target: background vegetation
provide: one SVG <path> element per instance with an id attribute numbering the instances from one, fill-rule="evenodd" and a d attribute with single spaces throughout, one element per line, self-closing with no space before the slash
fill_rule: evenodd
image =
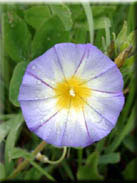
<path id="1" fill-rule="evenodd" d="M 93 4 L 89 5 L 77 4 L 46 4 L 1 4 L 0 7 L 0 84 L 0 179 L 8 179 L 9 175 L 12 175 L 16 168 L 21 165 L 24 159 L 29 161 L 22 170 L 16 175 L 9 177 L 15 180 L 67 180 L 71 181 L 76 180 L 103 180 L 108 179 L 135 180 L 135 165 L 137 161 L 136 153 L 135 134 L 135 82 L 134 63 L 136 54 L 135 51 L 135 38 L 134 34 L 136 29 L 134 20 L 135 4 Z M 132 50 L 124 57 L 125 63 L 120 69 L 123 75 L 124 81 L 124 92 L 126 99 L 124 108 L 120 115 L 119 119 L 116 126 L 108 136 L 100 141 L 86 148 L 69 148 L 66 158 L 60 163 L 55 165 L 49 164 L 45 164 L 33 158 L 32 151 L 41 143 L 41 139 L 27 129 L 17 100 L 19 89 L 23 74 L 28 63 L 35 58 L 43 53 L 55 44 L 61 42 L 85 43 L 91 42 L 99 48 L 113 60 L 121 53 L 125 54 L 124 50 L 132 46 Z M 44 154 L 52 160 L 56 160 L 61 156 L 62 150 L 46 143 L 46 145 L 42 152 Z"/>

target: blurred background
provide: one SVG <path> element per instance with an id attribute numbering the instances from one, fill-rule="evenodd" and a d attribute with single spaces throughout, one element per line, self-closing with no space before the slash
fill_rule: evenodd
<path id="1" fill-rule="evenodd" d="M 63 4 L 27 3 L 1 3 L 0 6 L 0 179 L 24 180 L 54 180 L 58 181 L 93 180 L 136 180 L 136 172 L 137 156 L 135 134 L 136 125 L 135 120 L 135 94 L 136 90 L 135 83 L 135 58 L 137 53 L 135 49 L 135 39 L 136 29 L 135 18 L 136 4 L 131 3 L 129 4 L 84 4 L 80 3 L 74 4 Z M 91 42 L 100 49 L 114 61 L 122 62 L 120 69 L 123 75 L 124 81 L 124 85 L 125 105 L 120 115 L 116 126 L 108 136 L 90 146 L 83 148 L 68 148 L 66 156 L 60 163 L 54 164 L 44 163 L 35 158 L 33 153 L 41 142 L 41 139 L 28 130 L 24 121 L 19 104 L 17 100 L 19 89 L 25 69 L 29 62 L 43 53 L 55 44 L 61 42 L 86 43 Z M 63 150 L 48 144 L 43 149 L 42 153 L 52 160 L 56 160 L 60 158 Z M 24 160 L 28 160 L 26 164 L 22 164 Z"/>

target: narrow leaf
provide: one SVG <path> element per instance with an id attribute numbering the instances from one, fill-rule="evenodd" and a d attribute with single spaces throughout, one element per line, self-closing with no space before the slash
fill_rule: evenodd
<path id="1" fill-rule="evenodd" d="M 4 164 L 0 163 L 0 179 L 4 179 L 6 176 L 6 174 Z"/>
<path id="2" fill-rule="evenodd" d="M 6 138 L 5 153 L 5 159 L 6 171 L 9 173 L 11 170 L 11 166 L 12 168 L 13 164 L 11 161 L 11 154 L 12 150 L 14 147 L 19 134 L 18 135 L 19 131 L 19 130 L 24 120 L 22 115 L 20 112 L 18 115 L 17 113 L 15 120 L 14 118 L 14 123 L 13 123 L 9 134 L 8 135 L 7 140 Z"/>
<path id="3" fill-rule="evenodd" d="M 13 116 L 8 120 L 7 121 L 2 123 L 1 125 L 0 123 L 0 144 L 8 134 L 13 125 L 16 118 L 16 115 L 15 115 Z"/>

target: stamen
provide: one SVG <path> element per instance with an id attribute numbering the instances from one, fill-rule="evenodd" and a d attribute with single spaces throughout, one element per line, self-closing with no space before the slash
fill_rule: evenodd
<path id="1" fill-rule="evenodd" d="M 81 106 L 82 108 L 85 104 L 86 103 L 82 100 L 80 99 L 82 98 L 86 101 L 89 96 L 90 98 L 91 94 L 91 89 L 85 84 L 79 84 L 83 82 L 82 78 L 72 77 L 68 79 L 67 82 L 64 80 L 61 82 L 57 83 L 57 85 L 55 89 L 55 95 L 60 97 L 57 97 L 57 108 L 60 109 L 69 109 L 70 107 L 70 99 L 71 101 L 71 107 L 76 110 L 81 110 Z"/>
<path id="2" fill-rule="evenodd" d="M 69 91 L 69 94 L 73 97 L 75 97 L 75 92 L 72 87 Z"/>

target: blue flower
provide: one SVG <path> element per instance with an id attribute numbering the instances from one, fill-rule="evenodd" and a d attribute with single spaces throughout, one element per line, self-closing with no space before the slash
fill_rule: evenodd
<path id="1" fill-rule="evenodd" d="M 116 64 L 112 61 L 97 48 L 91 44 L 59 43 L 47 51 L 41 56 L 35 59 L 31 62 L 29 64 L 24 75 L 20 90 L 18 99 L 28 128 L 48 143 L 59 147 L 63 146 L 80 147 L 85 147 L 101 139 L 110 133 L 115 126 L 119 115 L 124 105 L 124 98 L 122 90 L 123 88 L 123 81 L 122 76 Z"/>

